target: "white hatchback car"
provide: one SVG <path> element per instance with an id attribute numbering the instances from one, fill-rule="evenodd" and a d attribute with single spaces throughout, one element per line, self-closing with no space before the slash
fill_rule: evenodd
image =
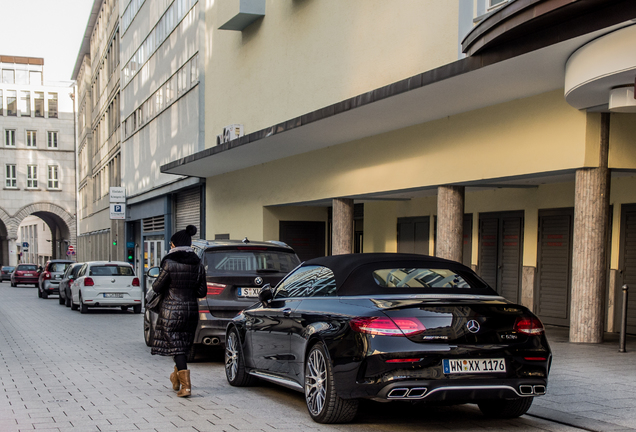
<path id="1" fill-rule="evenodd" d="M 132 305 L 134 313 L 141 313 L 142 301 L 142 291 L 140 285 L 139 278 L 135 276 L 133 267 L 129 263 L 112 261 L 92 261 L 83 264 L 71 286 L 71 310 L 80 309 L 80 313 L 87 313 L 89 307 L 120 307 L 125 311 Z"/>

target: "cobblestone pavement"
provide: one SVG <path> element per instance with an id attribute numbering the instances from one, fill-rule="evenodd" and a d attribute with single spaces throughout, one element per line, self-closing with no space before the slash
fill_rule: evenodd
<path id="1" fill-rule="evenodd" d="M 547 402 L 538 404 L 535 414 L 507 421 L 485 419 L 475 406 L 439 407 L 413 406 L 399 403 L 385 404 L 364 402 L 354 425 L 321 425 L 313 422 L 307 413 L 302 394 L 269 384 L 248 388 L 233 388 L 226 383 L 221 356 L 217 355 L 192 364 L 193 397 L 187 399 L 177 398 L 170 386 L 168 376 L 173 366 L 171 358 L 151 356 L 142 338 L 142 315 L 112 309 L 94 309 L 84 315 L 59 305 L 56 298 L 38 300 L 36 288 L 12 288 L 4 282 L 0 288 L 0 431 L 189 431 L 410 431 L 414 430 L 435 431 L 567 431 L 582 430 L 568 425 L 568 418 L 559 418 L 560 423 L 547 420 L 565 394 L 568 401 L 580 390 L 569 380 L 582 371 L 556 362 Z M 595 406 L 596 426 L 611 425 L 615 431 L 628 429 L 623 424 L 605 421 L 607 413 Z M 592 348 L 583 347 L 570 360 L 581 363 Z M 620 398 L 618 404 L 633 406 L 633 400 Z M 574 412 L 580 406 L 571 406 L 566 411 Z M 560 351 L 560 345 L 572 345 L 555 343 L 556 352 Z"/>

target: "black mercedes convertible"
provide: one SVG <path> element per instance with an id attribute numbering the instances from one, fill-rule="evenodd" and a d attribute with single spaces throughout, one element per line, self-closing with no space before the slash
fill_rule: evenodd
<path id="1" fill-rule="evenodd" d="M 249 386 L 263 379 L 303 392 L 311 418 L 320 423 L 337 423 L 350 421 L 355 417 L 360 398 L 384 401 L 415 401 L 450 404 L 475 403 L 486 416 L 511 418 L 526 414 L 535 396 L 545 395 L 551 361 L 551 353 L 541 321 L 525 307 L 512 303 L 500 296 L 470 269 L 458 263 L 428 256 L 405 254 L 374 253 L 331 256 L 306 261 L 290 273 L 274 288 L 264 286 L 259 295 L 259 302 L 237 315 L 228 326 L 226 336 L 225 369 L 228 382 L 234 386 Z"/>

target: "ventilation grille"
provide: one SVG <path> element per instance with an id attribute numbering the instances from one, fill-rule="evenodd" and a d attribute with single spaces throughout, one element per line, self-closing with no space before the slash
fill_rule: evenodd
<path id="1" fill-rule="evenodd" d="M 165 223 L 163 214 L 162 216 L 157 216 L 143 219 L 143 231 L 146 232 L 164 231 Z"/>

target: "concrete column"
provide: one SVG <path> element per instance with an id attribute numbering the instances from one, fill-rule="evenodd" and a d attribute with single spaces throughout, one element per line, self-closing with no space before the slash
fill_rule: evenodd
<path id="1" fill-rule="evenodd" d="M 584 343 L 601 343 L 603 339 L 605 290 L 606 286 L 606 261 L 609 209 L 610 173 L 608 165 L 610 115 L 604 112 L 601 116 L 600 138 L 600 155 L 598 168 L 583 168 L 576 171 L 574 228 L 572 274 L 570 329 L 570 341 Z"/>
<path id="2" fill-rule="evenodd" d="M 340 198 L 335 198 L 333 201 L 332 222 L 333 226 L 332 231 L 332 255 L 347 254 L 353 252 L 354 210 L 354 203 L 352 199 Z"/>
<path id="3" fill-rule="evenodd" d="M 440 186 L 438 189 L 437 212 L 437 256 L 443 258 L 459 262 L 463 262 L 463 230 L 464 200 L 465 188 L 462 186 Z"/>
<path id="4" fill-rule="evenodd" d="M 9 265 L 14 267 L 18 265 L 17 248 L 17 238 L 8 238 L 9 261 Z"/>

